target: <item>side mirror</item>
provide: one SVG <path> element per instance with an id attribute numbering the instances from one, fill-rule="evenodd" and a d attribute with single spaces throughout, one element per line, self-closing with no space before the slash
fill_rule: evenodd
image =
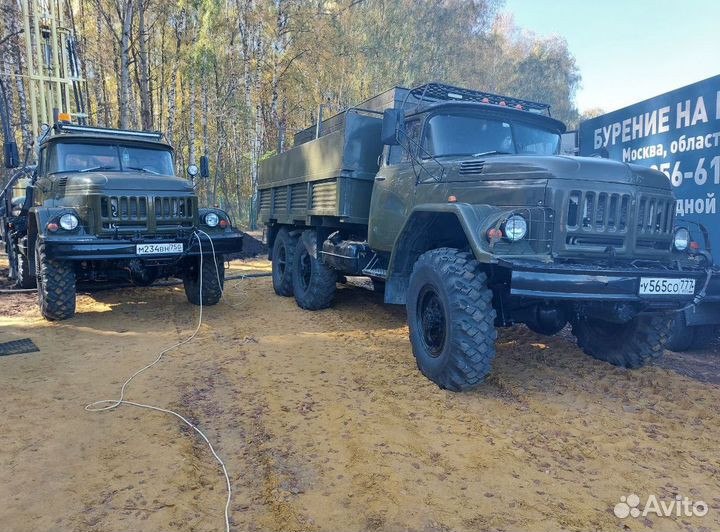
<path id="1" fill-rule="evenodd" d="M 210 176 L 209 162 L 209 158 L 205 155 L 200 157 L 200 178 L 205 179 L 209 178 Z"/>
<path id="2" fill-rule="evenodd" d="M 20 162 L 18 148 L 16 142 L 12 141 L 8 141 L 3 144 L 4 160 L 4 166 L 9 169 L 16 168 L 20 166 Z"/>
<path id="3" fill-rule="evenodd" d="M 187 172 L 191 179 L 194 179 L 198 174 L 198 167 L 195 165 L 189 165 L 187 168 Z"/>
<path id="4" fill-rule="evenodd" d="M 399 143 L 398 134 L 404 126 L 404 109 L 384 109 L 383 116 L 381 138 L 381 142 L 386 145 L 398 145 Z"/>

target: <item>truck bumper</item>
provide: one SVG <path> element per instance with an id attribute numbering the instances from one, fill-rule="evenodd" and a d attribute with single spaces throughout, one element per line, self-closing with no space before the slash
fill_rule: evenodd
<path id="1" fill-rule="evenodd" d="M 533 263 L 529 262 L 514 262 L 507 264 L 511 271 L 511 295 L 515 296 L 551 300 L 622 302 L 640 303 L 646 308 L 680 308 L 693 302 L 696 295 L 704 288 L 708 273 L 703 269 L 687 269 L 681 270 L 658 267 L 642 267 L 636 266 L 606 267 L 582 265 Z M 670 294 L 639 295 L 641 278 L 676 279 L 695 279 L 695 290 L 693 294 L 674 295 Z"/>
<path id="2" fill-rule="evenodd" d="M 201 254 L 201 249 L 196 238 L 192 235 L 183 237 L 174 237 L 151 239 L 102 239 L 90 237 L 80 237 L 76 239 L 64 237 L 56 238 L 40 237 L 45 246 L 46 255 L 51 259 L 80 261 L 87 260 L 143 259 L 147 260 L 158 259 L 170 259 L 180 256 L 197 256 Z M 214 235 L 210 235 L 212 239 L 212 247 L 207 237 L 201 234 L 202 246 L 202 253 L 207 256 L 213 253 L 213 247 L 216 254 L 228 254 L 242 251 L 243 236 L 240 232 L 233 231 Z M 159 254 L 141 255 L 137 253 L 137 246 L 141 244 L 166 244 L 177 243 L 183 244 L 183 252 Z"/>

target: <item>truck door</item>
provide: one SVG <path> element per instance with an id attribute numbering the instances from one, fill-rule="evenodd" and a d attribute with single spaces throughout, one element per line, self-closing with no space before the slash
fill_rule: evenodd
<path id="1" fill-rule="evenodd" d="M 368 232 L 368 242 L 371 248 L 382 251 L 391 251 L 398 235 L 402 228 L 413 205 L 416 181 L 416 174 L 413 168 L 412 155 L 402 146 L 391 146 L 385 150 L 383 162 L 375 178 L 371 201 Z M 409 146 L 414 146 L 419 137 L 421 122 L 417 119 L 406 122 L 406 129 L 408 136 L 416 142 L 410 142 Z M 408 146 L 407 142 L 402 142 L 403 146 Z"/>

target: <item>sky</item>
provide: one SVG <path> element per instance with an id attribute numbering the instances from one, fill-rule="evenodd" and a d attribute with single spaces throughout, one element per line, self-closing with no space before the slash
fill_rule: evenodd
<path id="1" fill-rule="evenodd" d="M 720 73 L 720 0 L 574 0 L 506 0 L 503 10 L 512 14 L 518 26 L 544 36 L 556 34 L 565 38 L 582 76 L 582 85 L 576 95 L 576 104 L 581 112 L 593 108 L 600 108 L 609 112 Z"/>

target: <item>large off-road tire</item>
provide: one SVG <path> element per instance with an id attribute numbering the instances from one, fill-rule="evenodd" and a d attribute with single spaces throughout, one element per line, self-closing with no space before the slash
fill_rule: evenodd
<path id="1" fill-rule="evenodd" d="M 283 227 L 279 231 L 274 241 L 272 257 L 272 281 L 274 290 L 277 295 L 288 297 L 293 296 L 293 281 L 292 272 L 293 260 L 297 244 L 297 238 L 290 235 L 287 229 Z"/>
<path id="2" fill-rule="evenodd" d="M 488 288 L 486 275 L 481 270 L 481 266 L 470 253 L 450 248 L 441 248 L 424 253 L 415 263 L 409 284 L 406 307 L 412 348 L 418 367 L 423 374 L 441 388 L 457 392 L 471 389 L 479 385 L 490 371 L 495 354 L 496 329 L 494 324 L 496 313 L 492 305 L 493 292 Z"/>
<path id="3" fill-rule="evenodd" d="M 572 322 L 572 332 L 583 351 L 592 357 L 620 367 L 635 369 L 657 361 L 662 357 L 667 342 L 669 338 L 672 326 L 672 315 L 641 315 L 624 324 L 614 323 L 596 319 L 581 317 Z"/>
<path id="4" fill-rule="evenodd" d="M 685 317 L 683 312 L 678 312 L 672 319 L 670 333 L 665 347 L 672 351 L 681 352 L 686 351 L 691 348 L 694 340 L 695 332 L 693 328 L 687 326 Z"/>
<path id="5" fill-rule="evenodd" d="M 31 274 L 28 260 L 26 256 L 18 251 L 16 251 L 14 255 L 15 259 L 15 273 L 16 271 L 15 285 L 21 289 L 29 289 L 36 288 L 36 277 Z"/>
<path id="6" fill-rule="evenodd" d="M 188 266 L 187 270 L 183 276 L 183 283 L 187 299 L 191 304 L 200 305 L 202 300 L 202 305 L 207 306 L 216 304 L 221 300 L 224 284 L 225 273 L 224 268 L 224 258 L 221 254 L 216 256 L 217 264 L 211 255 L 204 255 L 202 262 L 202 272 L 200 272 L 200 258 L 192 259 Z M 201 291 L 200 275 L 202 275 L 202 294 Z"/>
<path id="7" fill-rule="evenodd" d="M 71 318 L 76 312 L 76 277 L 73 262 L 49 259 L 46 255 L 44 244 L 39 242 L 36 246 L 37 286 L 39 305 L 41 313 L 46 319 L 53 321 Z"/>
<path id="8" fill-rule="evenodd" d="M 307 249 L 301 237 L 297 242 L 293 259 L 292 273 L 293 277 L 293 289 L 296 302 L 302 308 L 308 310 L 318 310 L 327 308 L 332 304 L 336 291 L 337 271 L 324 264 L 320 258 L 313 257 Z M 316 237 L 314 231 L 310 231 L 307 240 L 313 241 Z"/>

